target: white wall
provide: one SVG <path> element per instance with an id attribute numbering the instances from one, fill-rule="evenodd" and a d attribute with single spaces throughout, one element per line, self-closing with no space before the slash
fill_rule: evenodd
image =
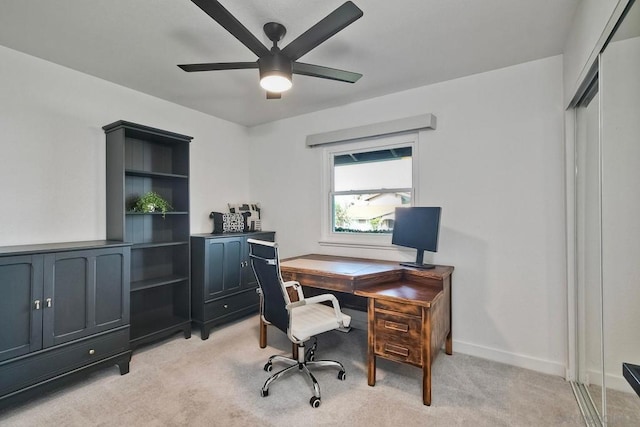
<path id="1" fill-rule="evenodd" d="M 193 136 L 191 147 L 191 232 L 209 232 L 212 226 L 207 214 L 212 210 L 226 209 L 226 203 L 246 198 L 249 193 L 248 164 L 244 160 L 248 155 L 246 128 L 21 53 L 0 46 L 0 232 L 0 246 L 7 245 L 101 239 L 105 238 L 105 139 L 102 126 L 121 119 Z"/>
<path id="2" fill-rule="evenodd" d="M 443 205 L 442 231 L 439 250 L 433 261 L 456 266 L 453 281 L 453 322 L 454 350 L 564 376 L 566 345 L 566 295 L 564 241 L 564 170 L 562 80 L 562 58 L 558 56 L 271 123 L 250 129 L 251 151 L 251 200 L 263 204 L 263 228 L 276 230 L 283 256 L 320 252 L 375 258 L 399 259 L 407 256 L 396 250 L 349 249 L 319 246 L 320 216 L 321 149 L 304 147 L 306 135 L 427 113 L 434 113 L 438 119 L 437 131 L 429 131 L 420 152 L 420 200 L 423 205 Z"/>

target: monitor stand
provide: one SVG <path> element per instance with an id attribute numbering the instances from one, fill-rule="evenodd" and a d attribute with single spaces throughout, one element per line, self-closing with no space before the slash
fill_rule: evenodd
<path id="1" fill-rule="evenodd" d="M 407 263 L 400 263 L 401 266 L 411 267 L 421 269 L 432 269 L 436 267 L 435 265 L 431 264 L 427 264 Z"/>
<path id="2" fill-rule="evenodd" d="M 435 265 L 429 264 L 425 264 L 423 263 L 424 255 L 424 250 L 422 249 L 417 249 L 416 259 L 415 263 L 400 263 L 401 266 L 405 266 L 410 267 L 421 269 L 431 269 L 435 268 Z"/>

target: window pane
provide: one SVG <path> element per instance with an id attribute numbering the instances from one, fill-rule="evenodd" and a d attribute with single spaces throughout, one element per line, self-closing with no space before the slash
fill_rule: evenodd
<path id="1" fill-rule="evenodd" d="M 393 229 L 394 217 L 396 207 L 411 205 L 411 194 L 408 190 L 407 192 L 387 193 L 368 193 L 344 195 L 334 195 L 333 200 L 334 213 L 333 228 L 333 232 L 370 232 L 391 233 Z"/>
<path id="2" fill-rule="evenodd" d="M 334 156 L 334 191 L 353 191 L 379 189 L 412 188 L 412 173 L 411 146 L 395 149 L 390 149 Z"/>

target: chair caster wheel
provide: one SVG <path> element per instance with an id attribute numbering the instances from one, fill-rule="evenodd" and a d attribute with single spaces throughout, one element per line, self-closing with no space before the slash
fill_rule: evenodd
<path id="1" fill-rule="evenodd" d="M 265 390 L 261 389 L 260 393 L 261 397 L 267 397 L 269 393 L 267 388 L 267 390 Z"/>
<path id="2" fill-rule="evenodd" d="M 342 370 L 338 372 L 337 378 L 342 381 L 344 381 L 346 378 L 346 372 Z"/>
<path id="3" fill-rule="evenodd" d="M 264 366 L 264 371 L 269 372 L 271 372 L 273 368 L 271 363 L 266 363 Z"/>
<path id="4" fill-rule="evenodd" d="M 313 396 L 310 400 L 310 404 L 313 408 L 317 408 L 320 406 L 321 402 L 320 398 Z"/>

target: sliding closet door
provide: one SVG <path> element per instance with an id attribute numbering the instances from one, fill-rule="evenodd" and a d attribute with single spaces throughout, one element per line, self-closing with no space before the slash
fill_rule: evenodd
<path id="1" fill-rule="evenodd" d="M 580 392 L 584 395 L 584 399 L 591 402 L 596 414 L 590 409 L 590 417 L 596 419 L 602 416 L 603 401 L 602 388 L 603 383 L 602 334 L 601 240 L 600 187 L 599 99 L 596 81 L 591 92 L 576 110 L 576 254 L 578 334 L 577 340 L 578 366 L 578 382 L 581 386 Z"/>
<path id="2" fill-rule="evenodd" d="M 640 425 L 640 398 L 633 391 L 622 375 L 622 362 L 640 365 L 640 2 L 635 1 L 619 27 L 601 55 L 600 66 L 600 82 L 602 125 L 602 187 L 603 285 L 604 365 L 607 389 L 606 398 L 606 410 L 608 425 Z"/>

